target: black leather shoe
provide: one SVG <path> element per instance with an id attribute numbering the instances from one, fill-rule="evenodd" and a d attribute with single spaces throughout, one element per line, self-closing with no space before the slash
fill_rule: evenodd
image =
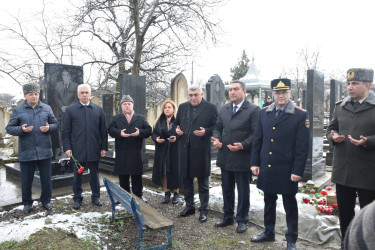
<path id="1" fill-rule="evenodd" d="M 237 233 L 242 233 L 246 232 L 247 228 L 247 224 L 242 222 L 239 222 L 237 226 L 237 230 L 236 228 Z"/>
<path id="2" fill-rule="evenodd" d="M 81 203 L 77 201 L 75 201 L 73 205 L 73 209 L 77 210 L 80 209 Z"/>
<path id="3" fill-rule="evenodd" d="M 223 219 L 215 223 L 215 227 L 226 227 L 230 225 L 233 225 L 234 223 L 233 217 L 232 219 Z"/>
<path id="4" fill-rule="evenodd" d="M 264 242 L 268 242 L 275 241 L 275 236 L 274 234 L 268 235 L 264 232 L 259 235 L 255 237 L 251 238 L 251 242 L 257 243 Z"/>
<path id="5" fill-rule="evenodd" d="M 297 249 L 295 243 L 293 242 L 287 242 L 287 246 L 286 250 L 296 250 Z"/>
<path id="6" fill-rule="evenodd" d="M 176 193 L 175 191 L 172 201 L 173 204 L 178 204 L 180 202 L 179 193 Z"/>
<path id="7" fill-rule="evenodd" d="M 206 222 L 207 220 L 207 215 L 203 212 L 201 212 L 199 217 L 199 221 L 202 223 Z"/>
<path id="8" fill-rule="evenodd" d="M 32 205 L 24 205 L 23 212 L 26 214 L 30 213 L 32 209 Z"/>
<path id="9" fill-rule="evenodd" d="M 51 211 L 53 207 L 51 203 L 45 203 L 47 204 L 42 204 L 45 209 L 45 210 L 50 211 Z"/>
<path id="10" fill-rule="evenodd" d="M 98 199 L 96 199 L 91 202 L 96 206 L 102 206 L 102 202 Z"/>
<path id="11" fill-rule="evenodd" d="M 165 192 L 165 196 L 163 202 L 162 200 L 161 204 L 166 204 L 170 202 L 171 193 L 169 192 Z"/>
<path id="12" fill-rule="evenodd" d="M 183 211 L 178 214 L 178 217 L 185 217 L 195 214 L 195 209 L 193 208 L 185 208 Z"/>

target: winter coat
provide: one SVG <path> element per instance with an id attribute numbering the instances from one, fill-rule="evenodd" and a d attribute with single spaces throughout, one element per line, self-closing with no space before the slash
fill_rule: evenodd
<path id="1" fill-rule="evenodd" d="M 115 152 L 116 152 L 114 173 L 120 175 L 143 175 L 143 163 L 141 154 L 142 150 L 143 140 L 151 135 L 152 129 L 146 120 L 145 116 L 138 114 L 134 113 L 129 124 L 123 113 L 114 116 L 110 124 L 108 129 L 109 135 L 115 138 Z M 136 137 L 121 137 L 121 130 L 126 129 L 125 133 L 129 134 L 135 132 L 135 128 L 139 128 L 139 135 Z"/>
<path id="2" fill-rule="evenodd" d="M 218 113 L 215 105 L 206 101 L 207 100 L 202 99 L 201 106 L 193 119 L 191 116 L 191 106 L 190 102 L 183 103 L 179 105 L 178 111 L 176 119 L 173 123 L 173 132 L 179 125 L 184 134 L 178 138 L 179 142 L 178 142 L 180 162 L 181 177 L 207 177 L 210 175 L 211 167 L 211 138 L 214 127 L 216 123 Z M 205 135 L 200 137 L 193 134 L 194 130 L 200 130 L 200 127 L 205 128 Z M 186 174 L 189 166 L 189 175 Z"/>
<path id="3" fill-rule="evenodd" d="M 91 162 L 100 160 L 100 154 L 101 150 L 108 151 L 108 137 L 104 113 L 101 107 L 90 102 L 88 106 L 84 106 L 80 102 L 77 102 L 67 107 L 63 120 L 62 137 L 64 151 L 71 150 L 74 157 L 80 162 Z"/>
<path id="4" fill-rule="evenodd" d="M 37 105 L 34 109 L 26 101 L 14 108 L 8 124 L 6 130 L 10 135 L 19 136 L 18 155 L 18 161 L 31 161 L 47 159 L 53 156 L 50 134 L 58 129 L 58 124 L 50 106 L 39 101 Z M 22 124 L 27 124 L 27 127 L 33 126 L 32 131 L 27 133 L 22 132 Z M 41 132 L 40 127 L 46 125 L 47 122 L 49 125 L 49 130 L 46 132 Z"/>
<path id="5" fill-rule="evenodd" d="M 218 152 L 216 165 L 227 171 L 244 172 L 250 172 L 250 164 L 251 152 L 253 141 L 253 137 L 258 119 L 259 111 L 259 107 L 246 100 L 245 99 L 239 110 L 232 116 L 233 106 L 232 102 L 225 104 L 220 110 L 219 114 L 213 134 L 213 137 L 217 138 L 222 144 L 222 146 Z M 243 149 L 235 152 L 230 151 L 227 145 L 235 143 L 236 142 L 241 142 Z"/>
<path id="6" fill-rule="evenodd" d="M 298 189 L 298 182 L 291 181 L 291 175 L 293 174 L 303 177 L 305 166 L 309 151 L 310 125 L 308 113 L 304 110 L 302 110 L 295 106 L 290 100 L 281 114 L 276 120 L 275 106 L 275 102 L 268 107 L 260 109 L 258 122 L 255 133 L 253 137 L 253 145 L 251 157 L 251 166 L 259 166 L 260 170 L 257 183 L 257 187 L 262 190 L 267 194 L 295 194 Z"/>
<path id="7" fill-rule="evenodd" d="M 334 147 L 333 166 L 331 181 L 338 184 L 351 187 L 371 190 L 375 190 L 375 94 L 372 91 L 367 98 L 356 111 L 352 107 L 350 96 L 336 103 L 332 118 L 327 130 L 327 138 Z M 361 135 L 367 138 L 367 142 L 365 146 L 356 146 L 349 141 L 348 136 L 349 134 L 355 139 L 359 140 Z M 341 135 L 345 135 L 345 140 L 341 143 L 337 143 L 333 142 L 331 134 L 332 130 Z"/>
<path id="8" fill-rule="evenodd" d="M 153 130 L 152 137 L 155 144 L 155 152 L 153 169 L 152 180 L 157 186 L 162 186 L 163 168 L 163 162 L 166 161 L 166 167 L 167 171 L 166 175 L 167 179 L 167 189 L 176 189 L 180 188 L 181 184 L 179 161 L 178 146 L 178 139 L 173 144 L 166 139 L 173 135 L 174 135 L 168 127 L 167 129 L 167 124 L 165 115 L 162 115 L 156 124 Z M 166 140 L 162 143 L 155 142 L 157 137 Z M 175 119 L 176 118 L 172 117 L 170 126 Z"/>

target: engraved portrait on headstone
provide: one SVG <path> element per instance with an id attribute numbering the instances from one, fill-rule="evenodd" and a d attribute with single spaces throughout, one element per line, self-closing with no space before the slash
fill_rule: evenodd
<path id="1" fill-rule="evenodd" d="M 45 99 L 46 103 L 50 105 L 59 123 L 59 127 L 58 132 L 52 135 L 52 144 L 54 151 L 54 159 L 56 159 L 56 156 L 62 154 L 62 145 L 61 140 L 62 122 L 66 108 L 71 104 L 78 100 L 77 93 L 77 89 L 78 85 L 83 83 L 83 67 L 70 65 L 59 64 L 45 63 L 44 69 L 45 77 Z"/>

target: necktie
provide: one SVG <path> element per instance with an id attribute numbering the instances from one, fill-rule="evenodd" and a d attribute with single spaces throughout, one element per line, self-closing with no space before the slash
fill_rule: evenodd
<path id="1" fill-rule="evenodd" d="M 357 110 L 359 108 L 360 104 L 358 101 L 355 101 L 353 104 L 354 110 Z"/>
<path id="2" fill-rule="evenodd" d="M 276 111 L 276 117 L 277 119 L 280 115 L 282 111 L 283 110 L 279 109 L 277 110 Z"/>
<path id="3" fill-rule="evenodd" d="M 236 112 L 238 107 L 237 105 L 235 106 L 234 106 L 232 114 L 233 116 Z"/>

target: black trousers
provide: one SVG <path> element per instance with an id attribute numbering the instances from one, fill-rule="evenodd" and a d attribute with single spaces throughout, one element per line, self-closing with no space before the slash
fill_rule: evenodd
<path id="1" fill-rule="evenodd" d="M 143 191 L 142 175 L 119 175 L 119 179 L 120 187 L 130 193 L 130 186 L 129 177 L 131 178 L 132 188 L 132 193 L 141 198 L 143 194 L 142 189 Z"/>
<path id="2" fill-rule="evenodd" d="M 338 184 L 336 184 L 336 193 L 338 205 L 340 225 L 340 229 L 342 236 L 343 240 L 345 235 L 348 227 L 351 221 L 355 215 L 355 206 L 357 194 L 358 192 L 359 203 L 361 209 L 370 203 L 375 200 L 375 190 L 369 190 L 350 187 Z"/>
<path id="3" fill-rule="evenodd" d="M 284 209 L 286 213 L 287 230 L 286 237 L 287 242 L 296 242 L 298 237 L 298 207 L 296 199 L 295 194 L 282 194 L 283 200 Z M 275 229 L 276 217 L 276 202 L 278 198 L 277 194 L 264 194 L 265 209 L 264 210 L 264 223 L 266 230 L 266 234 L 271 235 L 269 234 L 274 234 Z"/>
<path id="4" fill-rule="evenodd" d="M 88 169 L 90 170 L 90 185 L 92 193 L 91 197 L 92 201 L 93 201 L 100 198 L 100 187 L 99 176 L 98 161 L 95 161 L 91 162 L 80 162 L 81 165 L 85 167 L 85 170 Z M 82 186 L 82 174 L 78 174 L 77 172 L 77 168 L 74 164 L 73 190 L 74 195 L 73 200 L 81 203 L 83 199 L 82 194 L 83 191 Z"/>
<path id="5" fill-rule="evenodd" d="M 198 181 L 198 188 L 200 203 L 199 211 L 207 215 L 208 210 L 209 194 L 209 177 L 197 177 Z M 186 204 L 186 208 L 193 208 L 195 207 L 194 202 L 194 177 L 186 177 L 183 179 L 184 195 Z"/>

